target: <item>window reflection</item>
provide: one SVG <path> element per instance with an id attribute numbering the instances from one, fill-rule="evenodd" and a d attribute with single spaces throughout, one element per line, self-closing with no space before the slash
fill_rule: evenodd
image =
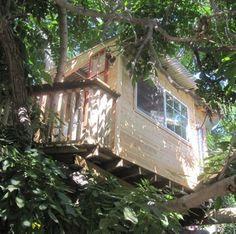
<path id="1" fill-rule="evenodd" d="M 164 92 L 162 88 L 158 86 L 155 86 L 151 80 L 145 81 L 139 81 L 137 84 L 137 108 L 150 117 L 156 122 L 160 123 L 180 136 L 185 139 L 187 138 L 186 134 L 187 124 L 187 108 L 181 103 L 177 99 L 167 92 Z"/>

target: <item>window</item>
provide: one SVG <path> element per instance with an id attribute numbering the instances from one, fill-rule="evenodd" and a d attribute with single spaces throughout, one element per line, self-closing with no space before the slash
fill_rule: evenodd
<path id="1" fill-rule="evenodd" d="M 160 123 L 164 124 L 165 119 L 164 118 L 164 98 L 163 91 L 160 87 L 156 87 L 152 81 L 148 80 L 149 81 L 139 81 L 137 85 L 137 107 L 143 112 L 149 116 L 154 120 Z"/>
<path id="2" fill-rule="evenodd" d="M 89 78 L 98 78 L 105 82 L 107 82 L 107 63 L 105 50 L 103 50 L 99 52 L 92 56 L 91 56 L 90 60 L 89 69 Z"/>
<path id="3" fill-rule="evenodd" d="M 139 81 L 137 84 L 137 108 L 156 122 L 160 123 L 183 138 L 187 140 L 187 125 L 188 121 L 187 110 L 186 106 L 185 106 L 169 93 L 162 88 L 158 86 L 154 85 L 154 84 L 150 79 L 145 81 Z"/>

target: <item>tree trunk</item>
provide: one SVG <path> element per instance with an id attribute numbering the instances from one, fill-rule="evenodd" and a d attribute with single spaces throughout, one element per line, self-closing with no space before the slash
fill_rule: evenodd
<path id="1" fill-rule="evenodd" d="M 29 148 L 31 145 L 32 134 L 31 123 L 29 116 L 28 97 L 27 89 L 26 84 L 26 76 L 24 66 L 24 59 L 20 47 L 19 41 L 15 35 L 8 20 L 8 16 L 4 15 L 6 11 L 4 5 L 0 5 L 0 43 L 7 60 L 7 63 L 9 71 L 9 81 L 11 88 L 12 107 L 13 121 L 15 129 L 18 130 L 23 131 L 22 138 L 20 139 L 20 143 L 21 147 L 25 148 Z"/>

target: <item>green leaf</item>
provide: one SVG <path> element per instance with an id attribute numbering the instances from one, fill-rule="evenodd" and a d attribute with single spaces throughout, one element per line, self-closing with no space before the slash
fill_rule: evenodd
<path id="1" fill-rule="evenodd" d="M 30 227 L 31 226 L 31 222 L 27 220 L 24 220 L 22 224 L 22 225 L 26 227 Z"/>
<path id="2" fill-rule="evenodd" d="M 51 219 L 56 223 L 59 223 L 58 219 L 56 217 L 49 208 L 48 214 Z"/>
<path id="3" fill-rule="evenodd" d="M 20 183 L 20 181 L 19 180 L 11 179 L 11 184 L 14 185 L 19 185 Z"/>
<path id="4" fill-rule="evenodd" d="M 25 205 L 25 201 L 21 198 L 17 196 L 15 199 L 16 203 L 19 208 L 23 208 Z"/>
<path id="5" fill-rule="evenodd" d="M 220 61 L 225 62 L 231 60 L 231 58 L 227 56 L 225 57 Z"/>
<path id="6" fill-rule="evenodd" d="M 19 188 L 13 185 L 9 185 L 7 188 L 7 190 L 9 190 L 11 192 L 18 189 Z"/>
<path id="7" fill-rule="evenodd" d="M 169 223 L 168 218 L 164 215 L 162 215 L 162 217 L 161 222 L 164 227 L 168 227 Z"/>
<path id="8" fill-rule="evenodd" d="M 50 75 L 51 74 L 46 73 L 48 72 L 42 71 L 41 71 L 44 81 L 45 81 L 50 85 L 52 85 L 53 81 Z"/>
<path id="9" fill-rule="evenodd" d="M 43 204 L 41 204 L 40 206 L 39 204 L 39 209 L 42 210 L 46 210 L 47 208 L 47 206 Z"/>
<path id="10" fill-rule="evenodd" d="M 7 199 L 9 196 L 9 192 L 7 192 L 7 194 L 6 192 L 2 198 L 2 200 Z"/>
<path id="11" fill-rule="evenodd" d="M 137 224 L 138 222 L 137 216 L 133 209 L 129 207 L 125 207 L 123 212 L 124 214 L 124 216 L 125 220 L 129 220 L 130 221 L 134 224 Z"/>
<path id="12" fill-rule="evenodd" d="M 57 192 L 58 197 L 65 203 L 70 203 L 70 198 L 63 193 L 61 192 Z"/>

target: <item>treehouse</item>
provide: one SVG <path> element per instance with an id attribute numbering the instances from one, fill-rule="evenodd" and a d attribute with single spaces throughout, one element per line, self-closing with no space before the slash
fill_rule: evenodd
<path id="1" fill-rule="evenodd" d="M 34 88 L 34 93 L 41 108 L 42 125 L 36 137 L 37 142 L 39 142 L 46 153 L 53 155 L 56 159 L 81 166 L 85 162 L 95 167 L 109 172 L 127 182 L 133 184 L 144 178 L 149 179 L 152 184 L 159 188 L 166 186 L 172 186 L 189 191 L 195 187 L 198 182 L 198 177 L 201 172 L 203 158 L 206 151 L 205 130 L 204 124 L 205 110 L 191 93 L 196 89 L 196 85 L 191 75 L 176 59 L 167 58 L 162 62 L 167 74 L 157 71 L 157 75 L 150 75 L 149 79 L 141 79 L 133 85 L 126 67 L 127 62 L 125 57 L 106 50 L 110 43 L 105 46 L 99 45 L 67 62 L 65 74 L 63 81 L 55 83 L 51 86 L 47 84 Z"/>

